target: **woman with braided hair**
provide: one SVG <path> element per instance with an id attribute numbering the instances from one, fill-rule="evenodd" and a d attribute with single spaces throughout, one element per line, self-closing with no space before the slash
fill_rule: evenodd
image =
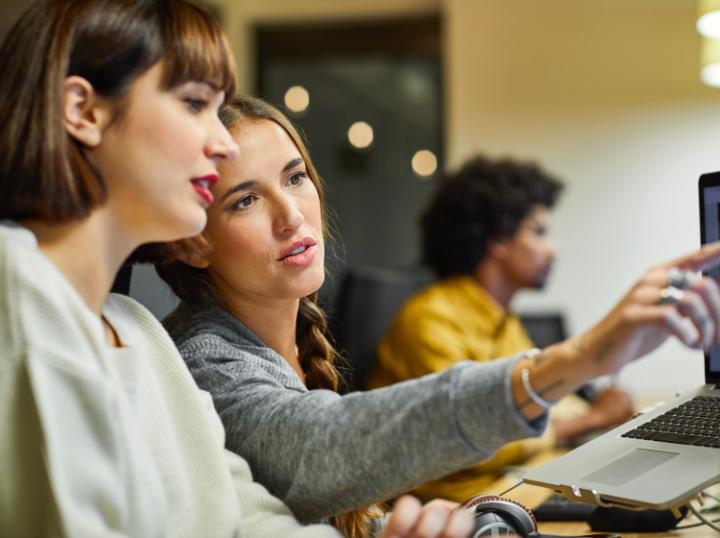
<path id="1" fill-rule="evenodd" d="M 231 188 L 215 206 L 215 218 L 202 236 L 170 245 L 170 250 L 186 262 L 156 263 L 157 271 L 183 301 L 180 307 L 165 320 L 166 327 L 183 342 L 185 331 L 213 334 L 220 316 L 228 325 L 228 330 L 209 338 L 217 348 L 213 358 L 220 359 L 226 354 L 234 355 L 237 349 L 249 349 L 241 358 L 253 363 L 267 361 L 265 375 L 294 391 L 321 389 L 337 392 L 341 380 L 334 364 L 335 350 L 326 336 L 327 326 L 325 315 L 317 304 L 317 283 L 323 280 L 323 238 L 326 232 L 321 213 L 322 185 L 301 137 L 289 121 L 278 110 L 261 100 L 240 96 L 219 112 L 223 122 L 246 142 L 246 158 L 240 164 L 254 167 L 242 172 L 231 169 L 224 175 L 229 184 L 240 174 L 251 179 Z M 270 190 L 262 184 L 268 176 L 266 168 L 278 172 L 271 180 L 280 182 L 304 207 L 305 220 L 300 212 L 275 196 L 269 196 L 266 205 L 277 204 L 287 220 L 286 229 L 279 232 L 286 244 L 282 253 L 267 252 L 267 241 L 257 240 L 270 227 L 265 218 L 250 220 L 232 218 L 257 202 L 254 195 L 246 195 L 248 189 Z M 360 536 L 382 519 L 379 507 L 364 506 L 333 517 L 333 523 L 348 536 Z M 217 384 L 226 374 L 219 364 L 193 359 L 196 355 L 189 350 L 185 355 L 198 383 L 218 396 L 222 390 Z M 245 430 L 242 423 L 233 420 L 225 424 L 231 432 L 228 445 L 241 454 L 245 451 L 239 446 Z M 275 453 L 263 454 L 264 450 L 252 445 L 260 480 L 264 469 L 270 467 Z M 232 394 L 229 401 L 221 398 L 215 405 L 233 407 Z M 228 365 L 231 372 L 244 367 L 241 361 Z M 234 234 L 228 232 L 233 220 L 241 227 Z M 180 348 L 191 350 L 197 341 L 192 339 Z M 272 271 L 278 258 L 283 258 L 278 271 Z M 303 219 L 302 233 L 298 235 L 298 221 Z M 229 210 L 225 208 L 230 197 L 234 199 Z M 236 252 L 246 254 L 237 258 L 228 254 Z M 289 235 L 300 239 L 286 243 Z M 322 510 L 320 517 L 333 515 Z M 294 275 L 289 280 L 284 274 L 288 272 Z M 354 492 L 348 491 L 347 495 L 351 500 Z M 258 259 L 268 263 L 258 266 Z M 354 505 L 354 500 L 340 504 Z M 263 415 L 265 407 L 257 409 Z"/>
<path id="2" fill-rule="evenodd" d="M 688 346 L 706 346 L 719 339 L 720 293 L 715 282 L 691 273 L 720 260 L 720 247 L 713 246 L 652 268 L 599 323 L 582 335 L 534 353 L 483 363 L 464 361 L 443 372 L 363 393 L 337 394 L 338 376 L 333 363 L 335 353 L 326 336 L 325 319 L 315 300 L 323 281 L 325 223 L 322 206 L 322 185 L 299 134 L 276 108 L 253 97 L 237 97 L 219 113 L 239 148 L 239 159 L 219 165 L 220 179 L 212 190 L 216 201 L 208 210 L 208 221 L 202 236 L 168 245 L 168 260 L 155 266 L 182 301 L 164 322 L 200 387 L 210 392 L 225 427 L 227 447 L 247 459 L 257 480 L 288 504 L 300 521 L 310 522 L 330 517 L 346 536 L 362 536 L 376 524 L 374 503 L 394 497 L 422 483 L 475 464 L 509 441 L 540 434 L 546 423 L 549 404 L 594 377 L 617 371 L 631 361 L 651 351 L 673 334 Z M 669 271 L 674 265 L 691 275 L 679 305 L 665 301 Z"/>

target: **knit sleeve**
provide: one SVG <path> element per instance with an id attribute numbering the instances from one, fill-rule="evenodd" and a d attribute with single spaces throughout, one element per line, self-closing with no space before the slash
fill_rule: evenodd
<path id="1" fill-rule="evenodd" d="M 242 349 L 200 336 L 185 342 L 180 348 L 198 384 L 210 393 L 227 431 L 227 447 L 248 460 L 257 480 L 286 502 L 301 521 L 309 522 L 398 495 L 421 483 L 461 469 L 479 461 L 510 440 L 539 434 L 545 423 L 528 424 L 514 407 L 509 389 L 510 359 L 484 364 L 463 362 L 445 372 L 371 391 L 342 396 L 327 390 L 292 390 L 284 385 L 268 360 Z"/>
<path id="2" fill-rule="evenodd" d="M 8 239 L 6 228 L 0 236 L 0 408 L 0 533 L 4 536 L 87 536 L 108 537 L 157 535 L 162 532 L 165 504 L 152 502 L 160 486 L 156 476 L 138 467 L 119 420 L 114 389 L 96 357 L 96 345 L 102 334 L 100 322 L 88 314 L 88 310 L 53 266 L 31 248 Z M 134 506 L 126 493 L 130 472 L 134 470 L 143 473 L 147 481 L 139 495 L 143 507 Z"/>
<path id="3" fill-rule="evenodd" d="M 228 464 L 236 484 L 242 515 L 244 537 L 249 538 L 262 538 L 273 536 L 288 538 L 340 538 L 339 533 L 329 525 L 316 525 L 304 526 L 300 524 L 286 505 L 276 497 L 272 495 L 260 484 L 254 481 L 247 462 L 232 452 L 226 451 Z"/>
<path id="4" fill-rule="evenodd" d="M 3 417 L 0 435 L 3 439 L 1 472 L 3 483 L 0 489 L 0 528 L 16 530 L 11 535 L 53 535 L 113 537 L 153 534 L 162 530 L 165 507 L 158 496 L 159 480 L 152 468 L 144 467 L 146 482 L 143 493 L 138 494 L 146 504 L 140 509 L 132 505 L 127 493 L 130 470 L 139 471 L 132 450 L 116 422 L 118 415 L 111 389 L 101 375 L 79 369 L 77 365 L 51 350 L 31 349 L 12 368 L 4 358 L 5 367 L 0 370 L 0 389 Z M 44 519 L 32 516 L 44 513 Z"/>

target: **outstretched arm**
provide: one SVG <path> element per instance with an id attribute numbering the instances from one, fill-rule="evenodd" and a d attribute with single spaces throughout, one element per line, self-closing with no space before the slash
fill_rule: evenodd
<path id="1" fill-rule="evenodd" d="M 287 362 L 266 348 L 257 350 L 258 355 L 217 340 L 211 342 L 188 341 L 181 349 L 199 385 L 211 393 L 227 432 L 226 446 L 248 460 L 256 478 L 274 494 L 286 502 L 301 521 L 313 521 L 398 495 L 422 483 L 476 463 L 510 440 L 538 435 L 544 427 L 544 419 L 531 426 L 510 403 L 509 381 L 513 360 L 501 360 L 488 363 L 463 362 L 444 372 L 371 391 L 342 396 L 327 390 L 305 391 Z"/>
<path id="2" fill-rule="evenodd" d="M 545 400 L 554 401 L 569 393 L 592 378 L 617 372 L 630 362 L 649 353 L 673 336 L 689 347 L 707 348 L 717 342 L 720 336 L 720 293 L 716 281 L 707 277 L 694 278 L 686 289 L 674 294 L 674 301 L 663 302 L 669 282 L 671 268 L 695 272 L 720 264 L 720 243 L 714 243 L 689 254 L 650 269 L 601 321 L 584 334 L 549 347 L 532 358 L 521 361 L 514 366 L 511 378 L 513 400 L 526 418 L 533 419 L 546 411 L 531 398 L 522 381 L 522 373 L 525 369 L 532 389 Z"/>

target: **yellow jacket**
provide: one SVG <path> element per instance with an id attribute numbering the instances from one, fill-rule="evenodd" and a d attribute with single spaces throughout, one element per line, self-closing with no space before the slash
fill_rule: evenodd
<path id="1" fill-rule="evenodd" d="M 380 387 L 444 370 L 460 360 L 472 360 L 485 361 L 507 356 L 532 348 L 533 344 L 516 316 L 505 311 L 470 275 L 440 280 L 416 294 L 402 307 L 379 346 L 377 364 L 366 381 L 369 388 Z M 491 458 L 476 466 L 421 486 L 412 492 L 424 501 L 439 497 L 460 502 L 483 491 L 503 474 L 501 468 L 521 461 L 539 449 L 554 444 L 550 435 L 542 438 L 517 441 L 504 446 Z"/>

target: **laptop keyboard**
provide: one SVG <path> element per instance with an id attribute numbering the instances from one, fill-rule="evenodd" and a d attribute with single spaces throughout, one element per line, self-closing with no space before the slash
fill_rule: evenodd
<path id="1" fill-rule="evenodd" d="M 699 396 L 682 404 L 622 435 L 622 437 L 715 448 L 720 448 L 720 398 L 703 396 Z"/>

